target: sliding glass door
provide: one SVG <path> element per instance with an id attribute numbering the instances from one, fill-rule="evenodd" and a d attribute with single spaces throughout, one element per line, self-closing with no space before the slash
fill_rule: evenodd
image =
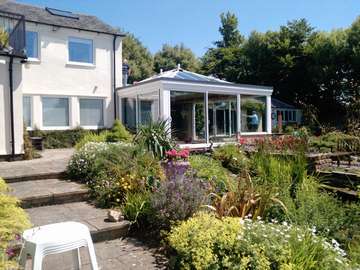
<path id="1" fill-rule="evenodd" d="M 228 95 L 209 94 L 208 98 L 209 118 L 209 130 L 210 140 L 215 141 L 226 141 L 230 140 L 235 139 L 236 135 L 237 129 L 236 96 Z"/>

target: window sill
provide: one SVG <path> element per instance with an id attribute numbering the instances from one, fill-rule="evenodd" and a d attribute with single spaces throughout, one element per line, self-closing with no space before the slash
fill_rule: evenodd
<path id="1" fill-rule="evenodd" d="M 44 131 L 49 130 L 68 130 L 72 128 L 69 126 L 50 126 L 44 127 L 44 126 L 40 129 L 42 130 L 46 130 Z"/>
<path id="2" fill-rule="evenodd" d="M 70 61 L 66 63 L 66 66 L 71 67 L 75 67 L 90 68 L 94 68 L 96 67 L 95 64 L 91 63 L 76 62 L 72 62 Z"/>
<path id="3" fill-rule="evenodd" d="M 30 64 L 40 64 L 41 62 L 39 58 L 27 58 L 26 62 Z"/>
<path id="4" fill-rule="evenodd" d="M 92 130 L 103 129 L 106 127 L 104 126 L 84 126 L 80 125 L 80 127 L 86 130 Z"/>

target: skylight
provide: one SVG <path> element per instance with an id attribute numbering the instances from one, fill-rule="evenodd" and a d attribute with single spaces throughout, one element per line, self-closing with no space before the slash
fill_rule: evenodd
<path id="1" fill-rule="evenodd" d="M 53 15 L 58 16 L 74 19 L 79 19 L 79 16 L 69 11 L 67 11 L 51 8 L 46 7 L 45 10 L 49 12 L 49 13 Z"/>

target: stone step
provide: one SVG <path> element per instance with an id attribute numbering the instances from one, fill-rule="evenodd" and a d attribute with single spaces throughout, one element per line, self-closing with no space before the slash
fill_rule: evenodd
<path id="1" fill-rule="evenodd" d="M 74 202 L 84 201 L 88 199 L 88 190 L 85 185 L 67 180 L 58 179 L 50 179 L 40 180 L 21 182 L 14 182 L 8 184 L 11 189 L 10 194 L 16 197 L 21 200 L 21 205 L 23 208 L 27 208 L 48 205 L 60 204 Z"/>
<path id="2" fill-rule="evenodd" d="M 15 174 L 11 176 L 2 176 L 7 183 L 13 183 L 29 181 L 40 180 L 52 179 L 56 178 L 59 179 L 65 178 L 66 174 L 66 171 L 59 171 L 48 172 L 34 173 L 30 172 L 27 174 L 23 173 L 17 175 Z"/>
<path id="3" fill-rule="evenodd" d="M 54 205 L 25 209 L 29 216 L 34 227 L 55 223 L 69 221 L 73 221 L 80 222 L 88 226 L 94 242 L 105 241 L 127 236 L 130 224 L 128 221 L 112 222 L 107 221 L 107 209 L 100 209 L 87 202 L 76 202 L 74 203 L 70 203 L 58 205 Z"/>

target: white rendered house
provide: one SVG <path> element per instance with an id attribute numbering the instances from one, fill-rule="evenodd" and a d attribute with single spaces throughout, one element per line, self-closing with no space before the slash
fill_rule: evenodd
<path id="1" fill-rule="evenodd" d="M 212 143 L 219 143 L 235 141 L 241 136 L 258 136 L 270 134 L 272 129 L 271 118 L 271 96 L 273 91 L 272 87 L 236 84 L 221 80 L 210 76 L 206 76 L 184 70 L 179 67 L 176 69 L 164 72 L 133 85 L 117 89 L 120 117 L 125 126 L 131 129 L 137 129 L 140 125 L 144 125 L 150 121 L 165 120 L 169 121 L 172 131 L 172 135 L 177 142 L 184 147 L 197 147 L 208 146 Z"/>
<path id="2" fill-rule="evenodd" d="M 43 8 L 11 2 L 0 3 L 0 27 L 9 33 L 9 45 L 5 48 L 0 48 L 0 155 L 16 155 L 22 153 L 23 123 L 30 130 L 36 128 L 43 130 L 65 130 L 81 126 L 88 129 L 111 127 L 116 115 L 116 107 L 115 89 L 121 85 L 122 79 L 122 40 L 123 34 L 93 16 L 75 14 L 70 12 L 47 8 Z"/>

